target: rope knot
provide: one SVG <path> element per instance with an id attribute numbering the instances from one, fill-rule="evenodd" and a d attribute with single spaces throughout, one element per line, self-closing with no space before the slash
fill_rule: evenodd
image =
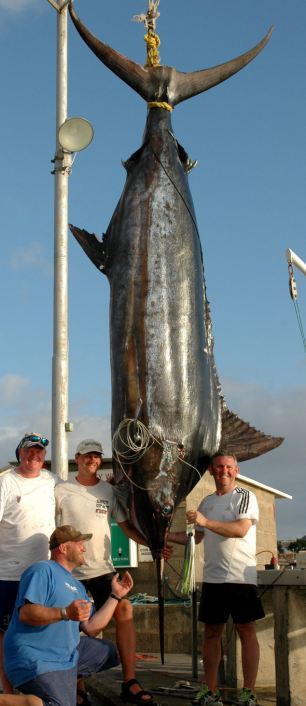
<path id="1" fill-rule="evenodd" d="M 146 67 L 154 67 L 160 65 L 160 57 L 158 49 L 160 45 L 160 40 L 158 36 L 155 32 L 149 30 L 145 36 L 144 34 L 144 39 L 147 44 L 147 58 Z"/>

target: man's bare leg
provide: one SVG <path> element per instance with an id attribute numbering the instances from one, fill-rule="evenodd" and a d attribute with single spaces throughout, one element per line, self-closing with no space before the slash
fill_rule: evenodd
<path id="1" fill-rule="evenodd" d="M 14 692 L 13 688 L 11 684 L 7 678 L 5 672 L 4 673 L 3 658 L 3 650 L 4 632 L 0 631 L 0 678 L 4 694 L 13 694 Z"/>
<path id="2" fill-rule="evenodd" d="M 221 659 L 222 652 L 221 645 L 221 641 L 223 630 L 223 624 L 205 624 L 205 628 L 202 655 L 203 653 L 204 680 L 210 690 L 213 692 L 217 689 L 218 670 Z"/>
<path id="3" fill-rule="evenodd" d="M 255 687 L 259 663 L 260 652 L 259 645 L 256 633 L 256 624 L 255 622 L 235 625 L 236 629 L 241 641 L 241 650 L 242 668 L 244 680 L 244 687 L 249 688 L 253 691 Z"/>
<path id="4" fill-rule="evenodd" d="M 116 642 L 121 661 L 124 683 L 135 677 L 136 645 L 136 633 L 133 618 L 133 609 L 131 603 L 127 600 L 123 599 L 118 605 L 114 613 L 114 617 L 116 622 Z M 130 687 L 130 692 L 135 695 L 143 689 L 139 684 L 135 684 Z M 143 696 L 142 701 L 151 701 L 152 700 L 150 696 Z"/>

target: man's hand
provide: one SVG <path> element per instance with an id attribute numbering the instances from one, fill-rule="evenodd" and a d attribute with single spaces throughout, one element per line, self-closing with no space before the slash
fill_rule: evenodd
<path id="1" fill-rule="evenodd" d="M 133 586 L 133 581 L 131 576 L 129 572 L 125 572 L 122 578 L 120 580 L 118 572 L 112 580 L 111 585 L 112 592 L 119 598 L 123 598 L 130 591 Z"/>
<path id="2" fill-rule="evenodd" d="M 161 551 L 161 555 L 166 561 L 170 559 L 173 553 L 173 546 L 166 544 L 166 545 Z"/>
<path id="3" fill-rule="evenodd" d="M 186 513 L 187 524 L 194 524 L 202 527 L 206 527 L 207 525 L 207 518 L 199 512 L 195 510 L 191 510 Z"/>
<path id="4" fill-rule="evenodd" d="M 233 520 L 225 521 L 209 519 L 198 511 L 191 510 L 186 513 L 187 523 L 190 524 L 194 524 L 207 529 L 226 538 L 240 538 L 244 537 L 254 522 L 247 518 L 242 518 L 238 520 Z M 197 544 L 197 535 L 204 534 L 201 530 L 195 532 L 196 542 Z"/>
<path id="5" fill-rule="evenodd" d="M 67 617 L 68 615 L 69 620 L 78 621 L 82 622 L 83 621 L 87 621 L 89 618 L 91 610 L 91 602 L 84 599 L 78 599 L 66 606 Z"/>

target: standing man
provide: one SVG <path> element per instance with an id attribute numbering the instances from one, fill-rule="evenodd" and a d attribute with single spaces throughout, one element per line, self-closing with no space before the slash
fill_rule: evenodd
<path id="1" fill-rule="evenodd" d="M 85 543 L 92 538 L 91 534 L 83 534 L 72 526 L 63 526 L 55 529 L 50 538 L 51 560 L 38 562 L 28 568 L 22 575 L 13 616 L 6 634 L 4 644 L 5 668 L 14 686 L 22 695 L 0 695 L 0 706 L 76 706 L 77 674 L 85 676 L 116 666 L 119 660 L 115 646 L 111 642 L 94 638 L 109 621 L 117 605 L 134 584 L 127 572 L 120 581 L 117 574 L 113 579 L 110 593 L 104 606 L 92 615 L 92 607 L 83 585 L 71 575 L 71 571 L 84 563 Z M 87 635 L 80 638 L 80 629 Z"/>
<path id="2" fill-rule="evenodd" d="M 114 572 L 111 554 L 111 518 L 112 516 L 128 537 L 141 544 L 146 545 L 146 540 L 130 523 L 127 516 L 118 502 L 111 484 L 99 478 L 98 472 L 101 468 L 103 450 L 100 442 L 93 439 L 86 439 L 79 443 L 76 450 L 75 459 L 78 470 L 76 476 L 64 483 L 58 484 L 56 490 L 56 500 L 58 523 L 78 526 L 82 532 L 93 532 L 93 539 L 89 544 L 86 556 L 86 563 L 76 569 L 74 575 L 83 582 L 86 589 L 91 592 L 97 611 L 102 606 L 109 595 L 111 582 Z M 152 696 L 150 692 L 144 691 L 135 678 L 136 639 L 132 605 L 128 600 L 121 600 L 114 611 L 114 618 L 116 622 L 116 641 L 122 664 L 123 680 L 121 696 L 124 701 L 136 704 L 152 704 Z"/>
<path id="3" fill-rule="evenodd" d="M 254 690 L 259 662 L 259 646 L 256 634 L 255 621 L 265 615 L 257 594 L 256 545 L 256 525 L 259 516 L 257 500 L 253 493 L 236 485 L 236 477 L 239 471 L 236 457 L 222 450 L 212 458 L 209 470 L 215 481 L 216 491 L 203 500 L 198 509 L 187 512 L 187 523 L 196 525 L 195 542 L 200 542 L 204 537 L 204 580 L 199 610 L 199 620 L 205 624 L 203 647 L 203 661 L 205 672 L 205 680 L 194 702 L 200 706 L 222 704 L 220 693 L 217 687 L 218 668 L 221 660 L 221 641 L 224 625 L 231 614 L 241 642 L 242 665 L 244 685 L 239 695 L 238 703 L 242 706 L 255 706 L 257 702 Z M 187 536 L 183 533 L 169 533 L 168 539 L 181 544 L 185 543 Z"/>
<path id="4" fill-rule="evenodd" d="M 54 489 L 57 477 L 43 468 L 46 455 L 46 448 L 49 442 L 45 437 L 35 433 L 28 433 L 21 440 L 16 449 L 17 467 L 0 476 L 0 676 L 4 693 L 14 693 L 3 671 L 3 638 L 13 611 L 21 574 L 30 565 L 36 561 L 48 558 L 48 547 L 49 537 L 55 526 L 55 506 Z"/>

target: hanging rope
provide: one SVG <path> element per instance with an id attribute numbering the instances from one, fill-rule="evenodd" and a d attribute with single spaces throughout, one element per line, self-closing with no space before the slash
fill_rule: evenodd
<path id="1" fill-rule="evenodd" d="M 149 6 L 146 15 L 143 14 L 132 17 L 134 21 L 144 23 L 148 33 L 144 34 L 144 39 L 147 45 L 147 60 L 146 67 L 155 67 L 160 65 L 160 58 L 158 49 L 160 45 L 160 40 L 155 31 L 157 19 L 161 15 L 157 10 L 160 0 L 149 0 Z"/>
<path id="2" fill-rule="evenodd" d="M 158 49 L 160 45 L 160 40 L 157 34 L 153 30 L 149 30 L 147 34 L 144 35 L 144 39 L 147 44 L 147 59 L 146 66 L 151 67 L 155 67 L 160 65 L 160 57 Z"/>
<path id="3" fill-rule="evenodd" d="M 306 353 L 306 339 L 302 321 L 298 301 L 297 288 L 293 270 L 292 262 L 288 264 L 289 278 L 289 287 L 290 295 L 293 301 L 294 307 L 301 336 L 303 344 L 304 350 Z"/>

